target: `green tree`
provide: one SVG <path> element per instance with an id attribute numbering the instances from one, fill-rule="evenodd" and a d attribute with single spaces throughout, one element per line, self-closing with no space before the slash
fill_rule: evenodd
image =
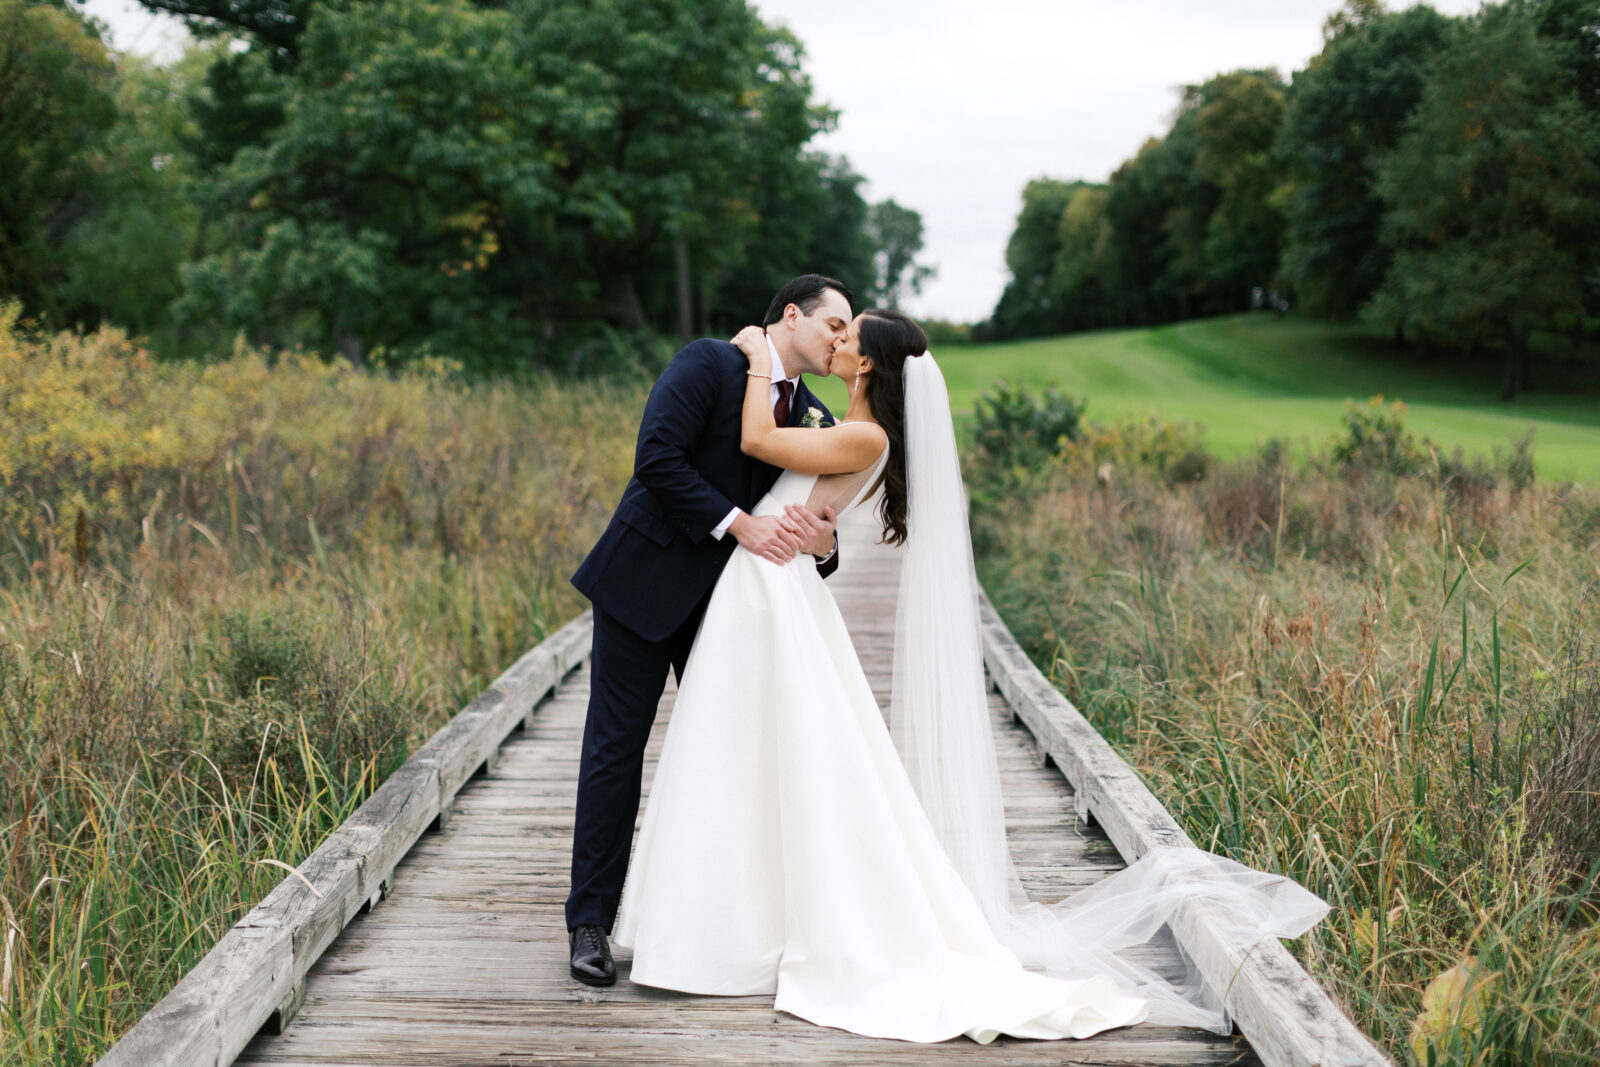
<path id="1" fill-rule="evenodd" d="M 1107 249 L 1111 232 L 1106 210 L 1108 192 L 1105 186 L 1082 184 L 1074 191 L 1061 217 L 1059 229 L 1059 247 L 1053 273 L 1053 289 L 1066 330 L 1092 328 L 1107 325 L 1108 292 L 1105 282 Z"/>
<path id="2" fill-rule="evenodd" d="M 1501 346 L 1507 358 L 1502 398 L 1509 399 L 1531 385 L 1527 342 L 1530 331 L 1564 322 L 1581 311 L 1585 292 L 1579 243 L 1594 230 L 1596 126 L 1592 112 L 1582 104 L 1555 48 L 1541 38 L 1523 6 L 1490 7 L 1455 28 L 1398 146 L 1380 167 L 1379 192 L 1390 206 L 1384 232 L 1395 256 L 1372 309 L 1382 321 L 1399 321 L 1470 344 Z"/>
<path id="3" fill-rule="evenodd" d="M 531 136 L 523 120 L 537 105 L 535 84 L 520 71 L 512 42 L 513 22 L 505 12 L 477 11 L 465 4 L 403 0 L 387 6 L 322 11 L 305 35 L 291 106 L 267 146 L 240 150 L 219 184 L 219 210 L 228 211 L 234 231 L 232 246 L 188 267 L 180 312 L 189 322 L 218 317 L 268 343 L 336 345 L 355 360 L 374 344 L 400 345 L 431 340 L 467 344 L 474 320 L 487 328 L 479 344 L 507 341 L 492 330 L 506 318 L 490 287 L 478 283 L 508 243 L 506 232 L 551 201 L 552 145 Z"/>
<path id="4" fill-rule="evenodd" d="M 267 144 L 283 121 L 285 110 L 294 89 L 294 80 L 286 62 L 269 52 L 256 47 L 236 53 L 228 49 L 218 49 L 206 72 L 204 90 L 187 99 L 198 130 L 191 146 L 199 167 L 206 173 L 214 173 L 232 161 L 243 148 Z"/>
<path id="5" fill-rule="evenodd" d="M 859 191 L 865 180 L 843 157 L 805 151 L 791 164 L 770 167 L 754 192 L 754 228 L 736 248 L 721 256 L 707 256 L 697 272 L 703 293 L 701 334 L 728 336 L 742 326 L 758 321 L 776 289 L 797 273 L 816 272 L 840 279 L 856 293 L 858 309 L 872 300 L 875 249 L 867 229 L 870 206 Z"/>
<path id="6" fill-rule="evenodd" d="M 1250 288 L 1274 283 L 1286 227 L 1278 199 L 1285 173 L 1274 148 L 1283 128 L 1286 114 L 1284 85 L 1276 70 L 1234 72 L 1220 75 L 1205 84 L 1193 118 L 1198 146 L 1194 164 L 1197 175 L 1220 191 L 1217 205 L 1207 221 L 1204 253 L 1207 287 L 1220 307 L 1247 307 Z"/>
<path id="7" fill-rule="evenodd" d="M 857 302 L 863 304 L 873 285 L 875 249 L 869 229 L 870 206 L 859 190 L 865 179 L 853 170 L 847 158 L 806 153 L 795 167 L 785 168 L 796 176 L 795 187 L 801 194 L 768 205 L 763 215 L 761 234 L 781 221 L 801 234 L 803 252 L 794 257 L 769 260 L 769 269 L 777 269 L 756 301 L 762 310 L 780 285 L 794 274 L 812 271 L 840 279 L 859 294 Z M 749 248 L 754 257 L 764 257 L 768 247 L 764 238 L 757 238 Z"/>
<path id="8" fill-rule="evenodd" d="M 190 32 L 202 41 L 228 38 L 245 40 L 250 46 L 240 53 L 227 49 L 214 50 L 206 75 L 206 91 L 188 99 L 200 132 L 193 143 L 199 165 L 208 172 L 230 161 L 242 147 L 264 144 L 283 120 L 289 86 L 288 75 L 299 62 L 303 37 L 320 0 L 138 0 L 146 9 L 178 17 Z"/>
<path id="9" fill-rule="evenodd" d="M 224 172 L 219 203 L 238 230 L 235 244 L 189 268 L 182 310 L 190 322 L 218 315 L 264 340 L 338 347 L 353 359 L 377 345 L 403 350 L 432 345 L 484 365 L 504 365 L 574 349 L 575 336 L 560 326 L 600 320 L 637 333 L 664 325 L 684 289 L 708 305 L 717 281 L 709 265 L 735 259 L 758 226 L 761 188 L 831 116 L 812 104 L 795 39 L 763 25 L 743 0 L 669 6 L 645 0 L 601 0 L 589 5 L 517 0 L 498 10 L 455 0 L 394 0 L 390 4 L 319 8 L 301 39 L 281 124 L 261 146 L 242 148 Z"/>
<path id="10" fill-rule="evenodd" d="M 1341 317 L 1356 314 L 1383 279 L 1393 253 L 1379 237 L 1384 205 L 1376 190 L 1375 172 L 1378 161 L 1398 143 L 1405 123 L 1421 97 L 1436 54 L 1446 38 L 1450 20 L 1424 5 L 1389 14 L 1372 0 L 1351 0 L 1326 24 L 1324 49 L 1293 80 L 1280 149 L 1289 171 L 1290 192 L 1286 200 L 1287 230 L 1284 269 L 1300 300 L 1313 312 Z"/>
<path id="11" fill-rule="evenodd" d="M 1150 140 L 1111 176 L 1105 209 L 1109 228 L 1104 277 L 1115 313 L 1110 322 L 1146 324 L 1187 317 L 1208 310 L 1205 243 L 1211 215 L 1220 196 L 1215 186 L 1201 177 L 1194 165 L 1200 147 L 1194 131 L 1194 114 L 1203 97 L 1197 86 L 1187 90 L 1172 129 L 1162 138 Z"/>
<path id="12" fill-rule="evenodd" d="M 1107 325 L 1158 322 L 1221 309 L 1240 300 L 1213 277 L 1207 247 L 1251 252 L 1258 238 L 1250 229 L 1252 161 L 1233 158 L 1261 151 L 1248 106 L 1236 108 L 1234 97 L 1251 95 L 1250 87 L 1229 95 L 1237 79 L 1221 76 L 1205 84 L 1185 88 L 1173 125 L 1164 137 L 1152 139 L 1112 174 L 1108 187 L 1044 178 L 1029 181 L 1006 254 L 1011 278 L 983 332 L 997 338 L 1025 337 Z M 1240 232 L 1222 231 L 1232 244 L 1213 237 L 1212 222 L 1224 192 L 1197 164 L 1207 146 L 1200 133 L 1203 114 L 1211 140 L 1207 162 L 1210 171 L 1236 189 Z M 1086 189 L 1096 192 L 1078 202 L 1069 220 L 1069 209 Z"/>
<path id="13" fill-rule="evenodd" d="M 94 26 L 67 6 L 42 0 L 0 0 L 0 294 L 18 297 L 29 314 L 54 314 L 60 309 L 59 290 L 67 267 L 62 244 L 75 225 L 94 209 L 93 198 L 87 194 L 99 142 L 116 117 L 112 94 L 114 68 Z"/>
<path id="14" fill-rule="evenodd" d="M 724 170 L 707 169 L 699 180 L 699 204 L 684 213 L 672 229 L 670 261 L 659 244 L 642 256 L 636 271 L 645 318 L 652 323 L 668 322 L 669 304 L 676 303 L 679 332 L 687 339 L 697 320 L 703 333 L 720 334 L 759 318 L 776 288 L 799 271 L 816 271 L 838 277 L 864 292 L 870 283 L 872 250 L 865 228 L 868 207 L 858 191 L 863 181 L 845 159 L 802 150 L 806 140 L 833 127 L 837 112 L 812 102 L 811 84 L 803 69 L 804 49 L 792 32 L 753 21 L 749 24 L 756 47 L 748 59 L 757 74 L 739 143 L 702 164 L 726 163 Z M 674 300 L 665 299 L 670 284 Z"/>
<path id="15" fill-rule="evenodd" d="M 542 86 L 561 86 L 561 97 L 547 111 L 535 136 L 560 148 L 554 168 L 556 227 L 579 236 L 593 291 L 563 294 L 560 302 L 632 329 L 649 326 L 638 296 L 637 275 L 655 251 L 677 234 L 716 247 L 750 224 L 753 190 L 772 168 L 789 164 L 829 114 L 811 107 L 809 82 L 800 71 L 800 50 L 792 36 L 766 27 L 743 0 L 711 0 L 693 5 L 663 5 L 650 0 L 601 0 L 582 6 L 539 0 L 526 0 L 509 8 L 519 24 L 518 54 L 540 58 Z"/>
<path id="16" fill-rule="evenodd" d="M 298 58 L 301 38 L 317 5 L 317 0 L 140 0 L 141 4 L 151 10 L 177 16 L 193 32 L 203 37 L 235 33 L 252 39 L 271 53 L 291 62 Z"/>
<path id="17" fill-rule="evenodd" d="M 1022 205 L 1006 248 L 1006 264 L 1011 277 L 993 312 L 989 328 L 997 339 L 1047 335 L 1064 329 L 1054 287 L 1055 265 L 1061 246 L 1061 220 L 1074 193 L 1083 184 L 1042 177 L 1028 182 L 1022 192 Z"/>
<path id="18" fill-rule="evenodd" d="M 935 273 L 933 268 L 918 262 L 916 258 L 923 248 L 923 224 L 919 213 L 890 199 L 872 205 L 867 222 L 867 232 L 875 247 L 873 300 L 883 306 L 898 309 L 905 298 L 919 293 L 924 285 Z"/>
<path id="19" fill-rule="evenodd" d="M 1577 100 L 1595 123 L 1600 125 L 1600 6 L 1589 0 L 1521 0 L 1529 4 L 1529 14 L 1541 39 L 1548 44 L 1576 92 Z M 1573 237 L 1585 286 L 1583 314 L 1572 317 L 1569 328 L 1576 346 L 1584 339 L 1584 315 L 1600 315 L 1600 213 L 1596 213 L 1587 232 Z M 1596 138 L 1597 150 L 1591 152 L 1587 170 L 1591 175 L 1600 175 L 1600 138 Z"/>
<path id="20" fill-rule="evenodd" d="M 191 150 L 198 133 L 188 104 L 203 83 L 215 49 L 195 47 L 170 66 L 162 67 L 131 55 L 119 60 L 116 89 L 117 120 L 91 158 L 92 170 L 85 189 L 96 208 L 77 223 L 63 246 L 66 262 L 60 300 L 68 318 L 85 323 L 104 318 L 143 334 L 161 333 L 170 323 L 170 304 L 180 293 L 180 265 L 195 254 L 201 230 L 196 188 L 199 177 Z"/>

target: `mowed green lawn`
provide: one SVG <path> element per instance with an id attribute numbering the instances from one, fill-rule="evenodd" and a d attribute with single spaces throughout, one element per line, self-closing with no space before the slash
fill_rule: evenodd
<path id="1" fill-rule="evenodd" d="M 1152 414 L 1164 420 L 1202 424 L 1210 449 L 1223 456 L 1237 455 L 1276 437 L 1303 455 L 1340 431 L 1346 398 L 1362 402 L 1375 395 L 1406 402 L 1408 427 L 1444 448 L 1484 454 L 1535 427 L 1535 460 L 1542 479 L 1600 482 L 1600 365 L 1554 367 L 1544 360 L 1535 366 L 1536 383 L 1559 384 L 1565 395 L 1535 392 L 1509 403 L 1498 402 L 1499 367 L 1492 357 L 1466 365 L 1457 353 L 1441 353 L 1427 360 L 1362 328 L 1337 326 L 1305 319 L 1246 314 L 1186 322 L 1150 329 L 1091 332 L 1030 341 L 935 348 L 958 415 L 970 412 L 975 400 L 1000 379 L 1037 388 L 1052 384 L 1087 401 L 1086 418 L 1105 423 Z M 847 396 L 839 381 L 820 382 L 819 395 L 838 412 Z"/>

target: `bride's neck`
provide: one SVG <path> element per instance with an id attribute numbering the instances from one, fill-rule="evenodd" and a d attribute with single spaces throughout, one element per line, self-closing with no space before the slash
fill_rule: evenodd
<path id="1" fill-rule="evenodd" d="M 852 396 L 843 419 L 847 421 L 870 421 L 876 423 L 876 419 L 873 415 L 863 389 L 858 391 Z"/>

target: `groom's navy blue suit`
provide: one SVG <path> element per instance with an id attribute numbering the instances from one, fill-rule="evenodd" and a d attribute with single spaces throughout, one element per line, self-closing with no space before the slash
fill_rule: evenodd
<path id="1" fill-rule="evenodd" d="M 590 923 L 611 930 L 620 898 L 639 804 L 644 751 L 670 666 L 680 678 L 712 588 L 737 543 L 731 532 L 716 540 L 711 533 L 736 506 L 748 513 L 778 478 L 779 469 L 744 455 L 739 444 L 748 365 L 744 355 L 730 343 L 702 338 L 679 352 L 655 384 L 646 403 L 637 441 L 634 473 L 608 526 L 571 581 L 595 606 L 590 695 L 581 757 L 573 847 L 572 886 L 565 910 L 568 929 Z M 798 425 L 809 408 L 821 411 L 826 425 L 834 419 L 801 381 L 790 403 L 790 425 Z M 837 565 L 836 555 L 818 567 L 825 578 Z"/>

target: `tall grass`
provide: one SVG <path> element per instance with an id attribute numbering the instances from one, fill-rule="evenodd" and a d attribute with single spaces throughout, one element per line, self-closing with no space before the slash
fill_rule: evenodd
<path id="1" fill-rule="evenodd" d="M 1198 844 L 1294 877 L 1328 898 L 1335 912 L 1294 949 L 1392 1055 L 1420 1063 L 1589 1063 L 1600 1042 L 1600 651 L 1600 497 L 1591 491 L 1535 483 L 1526 439 L 1490 461 L 1441 456 L 1405 432 L 1399 411 L 1351 412 L 1345 437 L 1306 467 L 1290 467 L 1277 447 L 1223 466 L 1210 461 L 1192 430 L 1150 425 L 1091 431 L 1052 460 L 1019 472 L 979 450 L 970 457 L 981 573 L 1005 618 L 1059 687 L 1141 771 Z"/>
<path id="2" fill-rule="evenodd" d="M 521 653 L 582 607 L 565 579 L 604 522 L 626 476 L 643 388 L 631 385 L 465 382 L 445 363 L 390 374 L 244 350 L 211 365 L 155 363 L 119 332 L 34 337 L 0 313 L 0 954 L 0 1064 L 79 1064 L 91 1061 L 207 951 L 219 936 L 365 798 L 407 752 Z"/>

